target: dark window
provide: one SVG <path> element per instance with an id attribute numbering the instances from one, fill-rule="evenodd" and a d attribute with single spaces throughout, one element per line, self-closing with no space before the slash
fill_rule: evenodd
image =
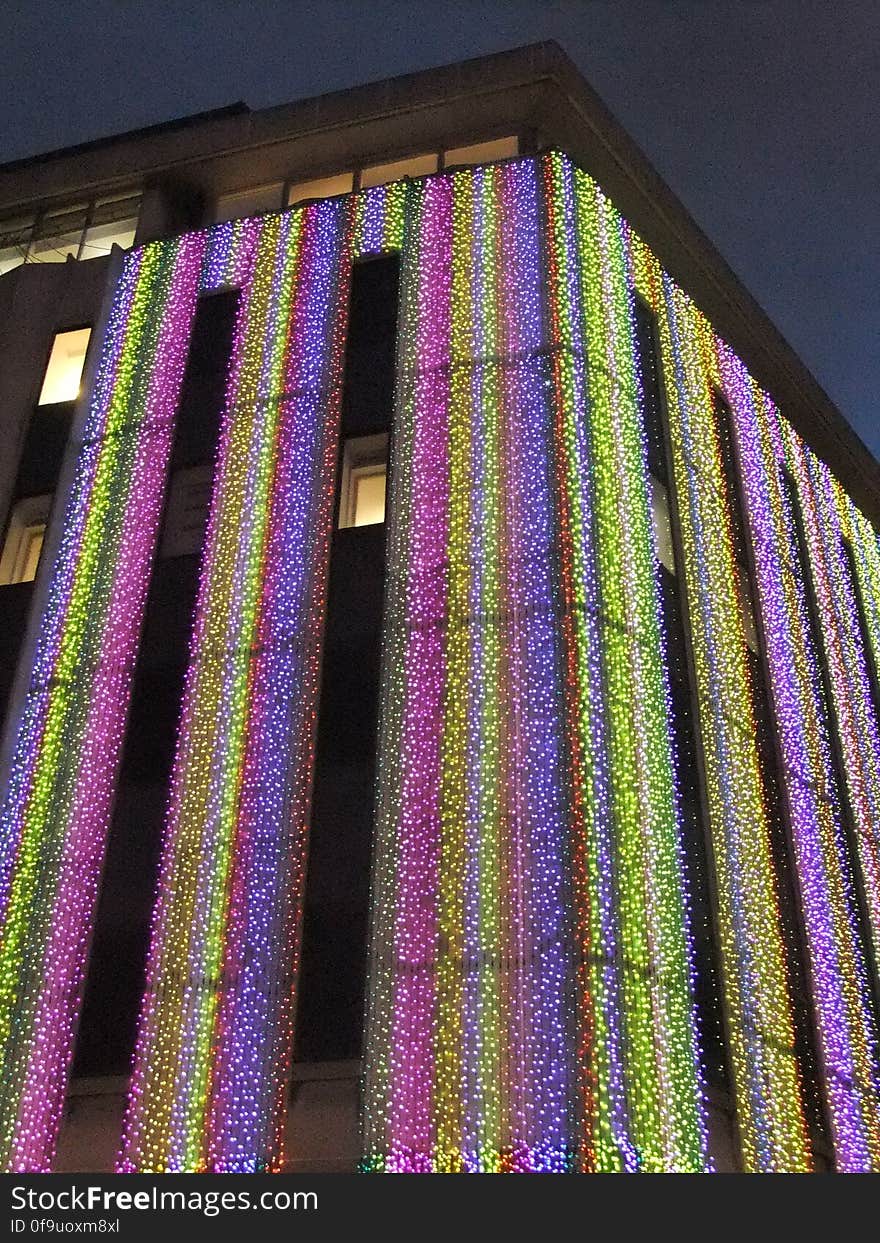
<path id="1" fill-rule="evenodd" d="M 0 725 L 3 722 L 29 618 L 35 579 L 54 498 L 72 425 L 74 410 L 91 330 L 86 327 L 58 332 L 53 338 L 37 404 L 29 419 L 11 495 L 11 501 L 0 547 Z"/>
<path id="2" fill-rule="evenodd" d="M 385 526 L 378 519 L 376 477 L 384 474 L 392 418 L 396 348 L 399 260 L 394 256 L 356 264 L 353 272 L 340 437 L 337 516 L 331 549 L 312 807 L 295 1056 L 300 1061 L 344 1060 L 361 1056 L 370 868 L 373 837 L 381 639 L 385 572 Z M 362 496 L 364 522 L 357 523 L 358 501 L 357 470 L 362 468 L 360 478 L 373 480 Z"/>

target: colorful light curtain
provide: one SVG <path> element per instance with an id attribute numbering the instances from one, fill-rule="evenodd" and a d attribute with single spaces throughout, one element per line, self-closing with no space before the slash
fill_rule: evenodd
<path id="1" fill-rule="evenodd" d="M 661 269 L 646 247 L 627 230 L 634 285 L 657 316 L 662 369 L 666 379 L 671 445 L 705 768 L 709 834 L 716 878 L 719 947 L 731 1066 L 743 1158 L 747 1170 L 809 1170 L 811 1162 L 795 1048 L 795 1034 L 771 836 L 770 815 L 761 775 L 754 698 L 747 661 L 747 640 L 730 513 L 726 512 L 723 469 L 712 395 L 724 389 L 719 375 L 714 334 L 694 306 Z"/>
<path id="2" fill-rule="evenodd" d="M 868 800 L 877 797 L 876 767 L 880 751 L 853 600 L 844 596 L 841 535 L 848 530 L 857 545 L 862 586 L 876 611 L 876 534 L 787 425 L 730 351 L 720 350 L 721 369 L 738 419 L 745 480 L 751 514 L 769 660 L 811 963 L 813 995 L 837 1168 L 852 1172 L 880 1170 L 880 1110 L 875 1037 L 865 950 L 860 941 L 843 822 L 845 797 L 858 809 L 857 840 L 870 912 L 877 912 L 877 822 Z M 794 518 L 785 501 L 781 472 L 787 468 L 794 478 L 808 536 L 812 578 L 816 585 L 825 651 L 815 651 L 806 617 L 806 584 L 798 562 Z M 839 733 L 850 791 L 839 789 L 832 764 L 829 728 Z M 819 670 L 828 660 L 837 710 L 829 717 Z M 863 731 L 853 730 L 853 717 L 861 718 Z"/>
<path id="3" fill-rule="evenodd" d="M 82 429 L 78 460 L 30 677 L 19 716 L 0 828 L 0 1143 L 5 1169 L 42 1171 L 51 1165 L 65 1095 L 83 977 L 139 629 L 164 490 L 164 476 L 206 238 L 197 233 L 172 243 L 151 245 L 129 258 L 118 286 L 91 409 Z"/>
<path id="4" fill-rule="evenodd" d="M 850 800 L 875 945 L 880 944 L 880 738 L 853 591 L 859 590 L 875 652 L 880 654 L 880 546 L 872 529 L 591 179 L 555 153 L 383 187 L 150 245 L 127 258 L 110 321 L 27 694 L 19 716 L 0 839 L 0 1140 L 7 1169 L 50 1168 L 72 1053 L 86 951 L 179 390 L 197 296 L 230 285 L 241 292 L 167 821 L 144 998 L 119 1169 L 261 1171 L 281 1168 L 290 1060 L 350 265 L 366 253 L 400 251 L 402 296 L 393 443 L 363 1115 L 365 1171 L 698 1171 L 712 1166 L 694 986 L 688 890 L 634 321 L 636 293 L 655 312 L 667 401 L 718 906 L 720 962 L 738 1129 L 746 1169 L 799 1170 L 811 1167 L 775 870 L 712 396 L 723 391 L 735 423 L 803 910 L 835 1165 L 844 1170 L 880 1169 L 880 1121 L 868 965 L 860 941 L 842 834 L 841 799 Z M 781 467 L 796 479 L 826 650 L 813 651 Z M 839 729 L 847 789 L 835 786 L 825 720 Z M 833 704 L 821 703 L 820 661 L 827 660 Z"/>
<path id="5" fill-rule="evenodd" d="M 353 199 L 335 199 L 213 231 L 203 288 L 233 285 L 240 290 L 240 302 L 175 765 L 142 1014 L 119 1165 L 121 1171 L 187 1171 L 256 1172 L 277 1169 L 283 1159 L 283 1134 L 292 1047 L 293 1019 L 330 531 L 333 510 L 350 267 L 356 248 L 383 249 L 399 235 L 399 186 Z"/>
<path id="6" fill-rule="evenodd" d="M 291 1038 L 295 946 L 303 872 L 327 555 L 336 468 L 336 425 L 341 394 L 342 334 L 347 303 L 349 202 L 338 199 L 266 221 L 252 229 L 240 283 L 242 293 L 180 732 L 144 1002 L 120 1169 L 254 1172 L 272 1165 L 267 1154 L 279 1152 Z"/>
<path id="7" fill-rule="evenodd" d="M 408 206 L 414 221 L 405 263 L 390 559 L 395 582 L 388 599 L 365 1097 L 365 1169 L 435 1171 L 700 1170 L 706 1161 L 697 1042 L 692 1012 L 684 890 L 646 480 L 642 459 L 621 231 L 602 215 L 594 188 L 578 234 L 568 185 L 546 195 L 541 165 L 525 162 L 427 182 Z"/>

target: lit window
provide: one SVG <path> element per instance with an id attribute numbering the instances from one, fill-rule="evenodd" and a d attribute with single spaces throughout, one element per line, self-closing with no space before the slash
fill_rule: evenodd
<path id="1" fill-rule="evenodd" d="M 495 140 L 488 141 L 452 149 L 446 151 L 444 163 L 446 167 L 481 164 L 517 156 L 519 144 L 517 136 L 509 136 Z"/>
<path id="2" fill-rule="evenodd" d="M 79 393 L 85 357 L 91 332 L 89 328 L 56 333 L 39 400 L 39 405 L 73 401 Z"/>
<path id="3" fill-rule="evenodd" d="M 52 497 L 48 495 L 20 500 L 12 511 L 9 527 L 0 562 L 0 585 L 9 585 L 31 581 L 35 578 L 42 548 Z"/>
<path id="4" fill-rule="evenodd" d="M 0 275 L 22 264 L 25 260 L 34 222 L 32 217 L 20 217 L 3 221 L 0 225 Z"/>
<path id="5" fill-rule="evenodd" d="M 676 574 L 668 498 L 666 488 L 654 477 L 650 476 L 652 516 L 658 560 L 672 574 Z"/>
<path id="6" fill-rule="evenodd" d="M 267 212 L 277 211 L 281 210 L 283 186 L 281 182 L 255 187 L 251 187 L 233 193 L 222 195 L 217 199 L 214 216 L 215 222 L 219 222 L 256 215 Z"/>
<path id="7" fill-rule="evenodd" d="M 344 448 L 339 515 L 339 526 L 343 528 L 356 527 L 383 523 L 385 519 L 388 435 L 382 434 L 353 438 L 346 441 Z"/>
<path id="8" fill-rule="evenodd" d="M 380 185 L 407 177 L 420 177 L 437 171 L 438 159 L 436 154 L 423 154 L 403 160 L 371 167 L 363 170 L 361 177 L 361 186 L 365 188 Z"/>
<path id="9" fill-rule="evenodd" d="M 88 228 L 85 233 L 80 254 L 81 260 L 109 254 L 114 244 L 126 250 L 133 245 L 137 226 L 140 195 L 129 195 L 110 199 L 98 200 L 93 207 Z"/>
<path id="10" fill-rule="evenodd" d="M 87 217 L 87 204 L 45 214 L 37 223 L 27 258 L 28 263 L 53 263 L 66 261 L 68 257 L 76 258 L 79 252 L 80 244 Z"/>
<path id="11" fill-rule="evenodd" d="M 288 194 L 288 205 L 291 206 L 297 203 L 309 200 L 327 198 L 350 193 L 353 188 L 353 174 L 349 172 L 298 183 L 290 187 Z"/>

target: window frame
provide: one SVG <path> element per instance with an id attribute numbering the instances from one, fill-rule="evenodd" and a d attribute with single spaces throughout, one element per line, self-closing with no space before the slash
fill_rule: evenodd
<path id="1" fill-rule="evenodd" d="M 391 437 L 389 432 L 376 432 L 363 435 L 352 435 L 345 438 L 341 447 L 339 480 L 338 484 L 334 526 L 337 531 L 386 525 L 388 512 L 388 483 L 390 471 L 390 459 Z M 355 521 L 357 510 L 357 483 L 360 479 L 381 474 L 385 480 L 385 494 L 382 520 L 377 522 L 359 523 Z M 362 447 L 362 454 L 350 451 L 359 443 Z"/>
<path id="2" fill-rule="evenodd" d="M 78 401 L 82 394 L 84 381 L 94 338 L 94 324 L 77 323 L 68 327 L 57 327 L 52 330 L 48 346 L 45 352 L 43 365 L 39 373 L 38 387 L 33 404 L 34 411 L 50 408 L 54 406 L 71 405 Z M 41 400 L 57 338 L 67 333 L 87 331 L 89 334 L 80 374 L 78 392 L 74 397 L 51 402 Z"/>

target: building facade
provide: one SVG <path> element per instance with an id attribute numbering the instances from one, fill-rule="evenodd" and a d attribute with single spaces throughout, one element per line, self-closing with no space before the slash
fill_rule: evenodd
<path id="1" fill-rule="evenodd" d="M 147 1171 L 358 1169 L 381 1172 L 876 1171 L 880 1168 L 877 951 L 880 934 L 880 562 L 878 466 L 556 47 L 542 45 L 262 114 L 235 108 L 0 169 L 4 539 L 0 564 L 5 716 L 0 891 L 0 1143 L 6 1168 Z"/>

